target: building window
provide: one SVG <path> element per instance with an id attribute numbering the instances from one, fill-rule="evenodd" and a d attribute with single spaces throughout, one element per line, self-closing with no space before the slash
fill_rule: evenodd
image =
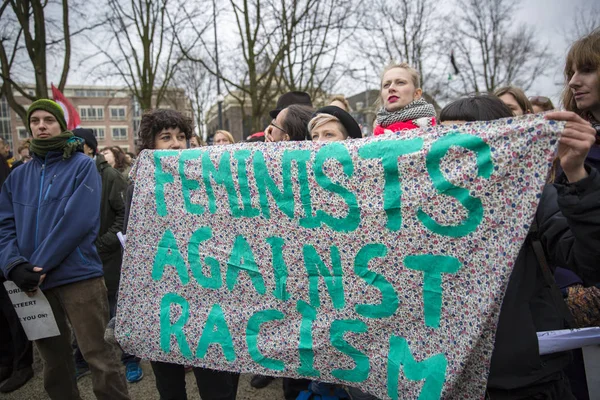
<path id="1" fill-rule="evenodd" d="M 93 121 L 104 120 L 104 107 L 100 106 L 79 106 L 79 114 L 82 121 Z"/>
<path id="2" fill-rule="evenodd" d="M 21 140 L 25 140 L 29 138 L 30 136 L 29 132 L 28 131 L 25 127 L 17 127 L 18 139 Z"/>
<path id="3" fill-rule="evenodd" d="M 97 140 L 104 140 L 105 138 L 105 128 L 103 127 L 85 127 L 92 130 L 94 135 L 95 136 Z"/>
<path id="4" fill-rule="evenodd" d="M 112 139 L 115 140 L 127 140 L 127 127 L 113 127 L 111 128 L 112 134 Z"/>
<path id="5" fill-rule="evenodd" d="M 105 97 L 109 96 L 109 94 L 108 90 L 99 90 L 81 89 L 77 89 L 73 92 L 75 93 L 75 97 Z"/>
<path id="6" fill-rule="evenodd" d="M 13 143 L 12 138 L 11 126 L 10 117 L 10 111 L 8 103 L 3 96 L 0 100 L 0 135 L 8 145 L 12 148 Z"/>
<path id="7" fill-rule="evenodd" d="M 110 119 L 113 120 L 125 120 L 126 118 L 126 107 L 124 106 L 111 106 L 110 109 Z"/>
<path id="8" fill-rule="evenodd" d="M 139 127 L 141 122 L 141 118 L 142 112 L 141 107 L 139 103 L 135 97 L 132 97 L 132 98 L 133 130 L 134 134 L 135 134 L 139 131 Z"/>

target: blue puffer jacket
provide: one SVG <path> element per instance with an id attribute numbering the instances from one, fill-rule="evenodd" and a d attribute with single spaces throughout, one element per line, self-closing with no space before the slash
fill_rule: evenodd
<path id="1" fill-rule="evenodd" d="M 0 267 L 7 278 L 14 267 L 26 261 L 42 268 L 47 275 L 40 289 L 47 289 L 89 279 L 103 275 L 102 264 L 94 245 L 98 234 L 101 192 L 101 180 L 93 160 L 81 153 L 75 153 L 68 160 L 63 160 L 62 153 L 50 152 L 45 159 L 34 156 L 32 161 L 18 168 L 9 175 L 0 192 Z"/>

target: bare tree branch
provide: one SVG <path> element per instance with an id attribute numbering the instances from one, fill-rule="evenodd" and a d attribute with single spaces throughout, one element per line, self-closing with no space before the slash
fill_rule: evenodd
<path id="1" fill-rule="evenodd" d="M 174 16 L 178 11 L 179 6 L 175 0 L 132 0 L 127 3 L 116 0 L 108 0 L 109 9 L 107 17 L 110 34 L 118 49 L 118 55 L 108 51 L 105 44 L 100 45 L 91 39 L 97 50 L 97 54 L 103 55 L 107 61 L 102 64 L 104 68 L 108 67 L 120 77 L 144 110 L 159 106 L 163 100 L 179 64 L 183 58 L 174 54 L 176 39 L 174 32 L 174 25 L 178 20 Z"/>
<path id="2" fill-rule="evenodd" d="M 47 98 L 49 85 L 48 78 L 51 63 L 56 61 L 61 65 L 59 89 L 63 90 L 68 78 L 71 56 L 71 38 L 83 30 L 76 27 L 75 31 L 71 30 L 70 18 L 69 13 L 78 9 L 66 0 L 50 3 L 46 0 L 4 0 L 0 8 L 3 24 L 1 28 L 3 32 L 0 42 L 0 77 L 2 81 L 2 91 L 12 109 L 24 119 L 25 113 L 24 108 L 20 104 L 14 93 L 18 93 L 27 100 L 33 101 L 40 98 Z M 31 95 L 28 89 L 21 80 L 26 80 L 33 76 L 35 84 L 34 88 L 35 94 Z M 52 46 L 58 43 L 62 43 L 61 48 Z"/>
<path id="3" fill-rule="evenodd" d="M 515 26 L 514 11 L 517 5 L 516 0 L 459 0 L 459 6 L 463 10 L 461 20 L 454 25 L 454 37 L 450 44 L 455 50 L 456 60 L 461 70 L 458 77 L 462 84 L 462 89 L 452 91 L 461 95 L 471 93 L 492 92 L 500 86 L 515 85 L 527 90 L 547 69 L 548 65 L 552 63 L 552 58 L 548 48 L 541 45 L 536 39 L 535 32 L 530 26 L 520 25 Z"/>
<path id="4" fill-rule="evenodd" d="M 59 90 L 63 91 L 66 84 L 68 74 L 70 66 L 71 48 L 71 37 L 69 29 L 69 9 L 68 0 L 62 0 L 63 22 L 63 33 L 65 49 L 65 53 L 62 72 L 59 84 Z"/>

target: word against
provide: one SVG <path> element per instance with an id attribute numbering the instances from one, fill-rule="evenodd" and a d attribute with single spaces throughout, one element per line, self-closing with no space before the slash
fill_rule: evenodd
<path id="1" fill-rule="evenodd" d="M 297 142 L 270 144 L 244 144 L 177 151 L 143 151 L 136 165 L 134 194 L 119 296 L 117 337 L 125 350 L 153 360 L 274 376 L 301 377 L 356 386 L 381 398 L 434 399 L 457 393 L 470 400 L 484 397 L 494 334 L 506 283 L 534 215 L 554 152 L 559 125 L 534 116 L 522 118 L 409 131 L 367 139 L 332 143 Z"/>

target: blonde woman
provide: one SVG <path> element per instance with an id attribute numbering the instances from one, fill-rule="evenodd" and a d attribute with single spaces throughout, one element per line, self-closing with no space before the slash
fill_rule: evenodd
<path id="1" fill-rule="evenodd" d="M 236 142 L 235 141 L 231 133 L 227 131 L 223 130 L 217 130 L 213 138 L 213 145 L 224 145 L 233 144 Z"/>
<path id="2" fill-rule="evenodd" d="M 312 141 L 325 141 L 329 142 L 346 140 L 350 138 L 354 139 L 363 137 L 359 126 L 352 116 L 342 109 L 336 106 L 327 106 L 317 110 L 315 117 L 309 121 L 308 128 Z"/>
<path id="3" fill-rule="evenodd" d="M 336 106 L 347 112 L 353 111 L 352 110 L 348 101 L 344 96 L 340 95 L 335 95 L 337 96 L 332 97 L 330 101 L 330 106 Z"/>
<path id="4" fill-rule="evenodd" d="M 374 136 L 389 132 L 429 127 L 436 124 L 434 107 L 422 98 L 422 90 L 419 86 L 420 79 L 417 71 L 405 63 L 388 65 L 384 70 L 381 81 L 380 98 L 382 106 L 377 114 Z"/>

